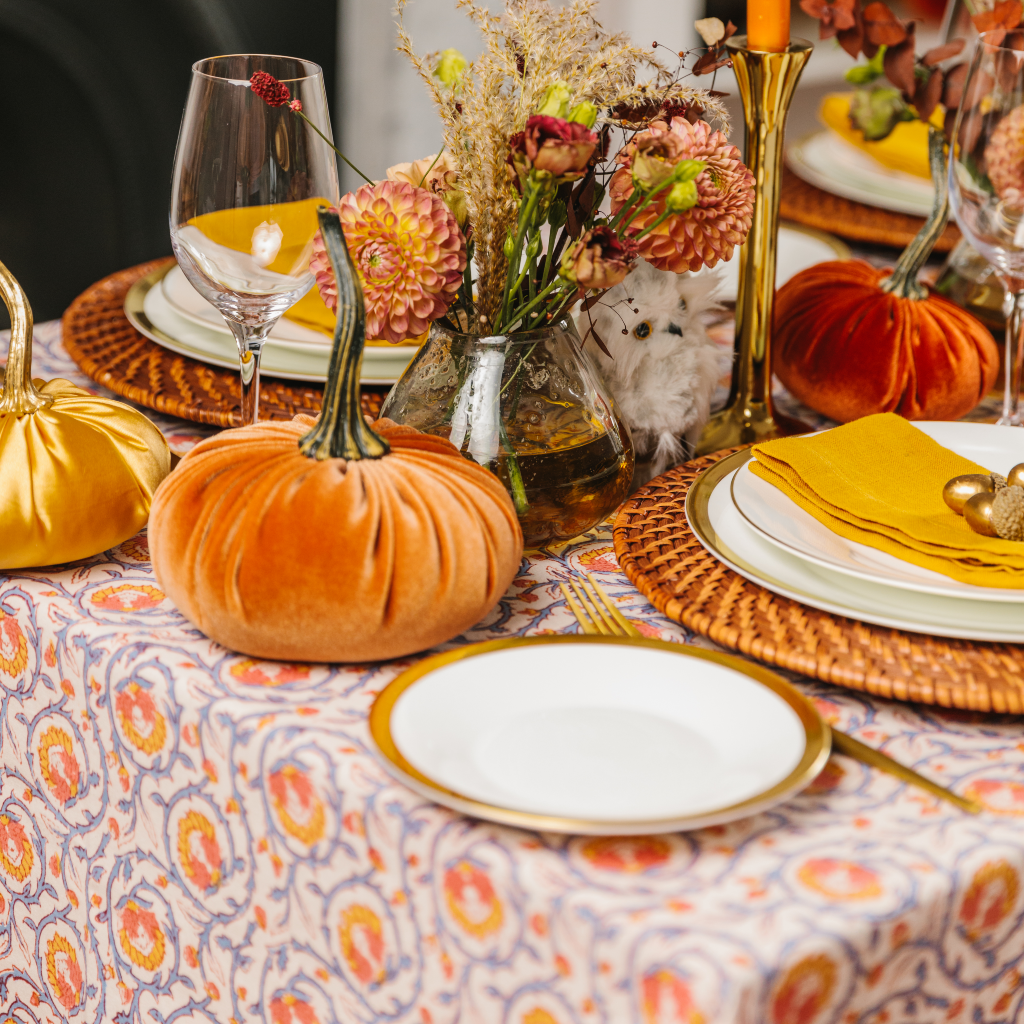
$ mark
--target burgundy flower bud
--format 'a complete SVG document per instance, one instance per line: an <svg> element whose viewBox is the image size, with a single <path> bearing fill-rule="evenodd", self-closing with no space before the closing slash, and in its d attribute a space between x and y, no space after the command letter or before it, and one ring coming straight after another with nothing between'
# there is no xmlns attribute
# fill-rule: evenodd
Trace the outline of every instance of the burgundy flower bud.
<svg viewBox="0 0 1024 1024"><path fill-rule="evenodd" d="M637 256L637 247L631 238L618 236L608 225L600 225L585 233L564 255L558 273L564 279L575 284L582 292L589 289L604 290L621 282L626 276L630 265Z"/></svg>
<svg viewBox="0 0 1024 1024"><path fill-rule="evenodd" d="M532 169L549 174L559 183L574 180L582 176L598 142L597 135L583 124L545 115L533 115L527 122L525 131L512 136L508 161L517 178L521 181Z"/></svg>
<svg viewBox="0 0 1024 1024"><path fill-rule="evenodd" d="M289 88L267 72L257 71L250 77L250 85L252 92L262 99L271 107L278 107L287 103L291 99Z"/></svg>

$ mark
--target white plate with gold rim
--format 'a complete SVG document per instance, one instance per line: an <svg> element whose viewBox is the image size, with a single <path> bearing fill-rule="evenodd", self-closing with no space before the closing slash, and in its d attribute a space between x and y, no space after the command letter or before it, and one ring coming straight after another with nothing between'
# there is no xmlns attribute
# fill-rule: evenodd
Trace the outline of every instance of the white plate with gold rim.
<svg viewBox="0 0 1024 1024"><path fill-rule="evenodd" d="M786 152L786 163L800 178L821 189L851 200L879 208L921 217L929 216L934 200L934 187L930 181L901 171L884 167L868 154L856 148L836 133L826 129L812 134L789 145Z"/></svg>
<svg viewBox="0 0 1024 1024"><path fill-rule="evenodd" d="M736 472L731 485L732 500L742 517L764 539L799 558L839 573L904 590L976 601L1024 604L1024 589L1005 589L968 584L911 563L867 545L841 537L801 508L778 488L751 472L749 462ZM1005 475L1015 465L1024 461L1024 432L1019 428L978 423L916 421L911 424L943 446L995 472Z"/></svg>
<svg viewBox="0 0 1024 1024"><path fill-rule="evenodd" d="M986 602L908 591L839 573L799 558L765 539L743 519L731 498L732 475L752 456L749 448L722 459L699 476L686 495L686 518L699 542L715 557L742 576L778 594L819 609L876 625L945 637L1015 643L1024 643L1024 617L1018 604Z"/></svg>
<svg viewBox="0 0 1024 1024"><path fill-rule="evenodd" d="M125 314L134 327L144 335L172 352L216 366L238 370L238 358L234 340L227 328L217 330L186 318L170 304L159 284L170 268L162 267L137 281L126 295L124 306ZM300 381L323 382L326 378L331 349L329 345L275 339L273 331L264 348L260 369L265 375ZM369 345L364 348L361 383L388 385L396 382L417 352L419 347L410 345Z"/></svg>
<svg viewBox="0 0 1024 1024"><path fill-rule="evenodd" d="M749 816L786 800L812 781L829 757L831 733L812 704L792 686L771 671L725 654L652 640L571 635L494 641L465 647L429 658L400 674L377 696L370 714L371 732L389 772L415 792L462 813L519 827L576 834L647 834L703 827Z"/></svg>

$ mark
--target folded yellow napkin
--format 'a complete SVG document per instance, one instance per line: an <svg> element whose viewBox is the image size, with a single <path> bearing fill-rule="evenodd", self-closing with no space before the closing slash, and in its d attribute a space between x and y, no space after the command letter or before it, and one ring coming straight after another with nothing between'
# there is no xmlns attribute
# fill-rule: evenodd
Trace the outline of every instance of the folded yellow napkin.
<svg viewBox="0 0 1024 1024"><path fill-rule="evenodd" d="M754 446L755 461L750 464L753 473L777 487L812 516L838 535L889 553L912 564L931 569L962 582L989 587L1024 588L1024 543L988 537L973 532L964 519L946 507L941 489L950 478L965 473L988 473L987 469L943 447L901 417L888 413L870 416L813 436L779 439Z"/></svg>

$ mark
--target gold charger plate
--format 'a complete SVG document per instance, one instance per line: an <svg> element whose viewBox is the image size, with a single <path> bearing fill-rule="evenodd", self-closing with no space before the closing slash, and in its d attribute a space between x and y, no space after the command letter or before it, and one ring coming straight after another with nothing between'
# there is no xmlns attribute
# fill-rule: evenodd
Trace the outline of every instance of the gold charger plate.
<svg viewBox="0 0 1024 1024"><path fill-rule="evenodd" d="M375 699L369 717L370 731L389 773L418 794L463 814L521 828L560 833L598 835L650 834L699 828L747 817L782 802L806 787L815 778L829 758L832 734L812 703L788 682L765 668L726 654L654 640L599 636L562 635L547 637L506 639L471 645L430 657L399 674ZM613 645L667 652L684 659L706 662L734 671L774 693L794 713L803 731L803 751L796 765L783 779L742 800L682 816L652 818L596 819L540 813L481 800L451 788L413 765L399 748L392 731L393 714L401 697L432 673L459 662L511 648L539 647L547 645Z"/></svg>

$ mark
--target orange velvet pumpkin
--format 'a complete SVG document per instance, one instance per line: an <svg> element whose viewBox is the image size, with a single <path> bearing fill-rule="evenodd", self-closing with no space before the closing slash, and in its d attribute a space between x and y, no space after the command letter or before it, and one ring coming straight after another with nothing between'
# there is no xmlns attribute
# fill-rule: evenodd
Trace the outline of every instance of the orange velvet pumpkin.
<svg viewBox="0 0 1024 1024"><path fill-rule="evenodd" d="M994 384L998 372L999 352L989 331L969 313L932 291L919 298L900 293L910 289L898 287L886 292L881 286L892 272L877 269L859 260L824 262L798 273L776 293L772 342L774 372L793 395L808 406L841 423L874 413L895 412L909 419L954 420L972 410Z"/></svg>
<svg viewBox="0 0 1024 1024"><path fill-rule="evenodd" d="M224 432L197 445L157 491L150 518L149 537L155 574L168 595L197 627L224 646L263 658L331 662L381 660L417 652L454 637L480 620L504 593L519 568L524 540L512 502L498 478L465 458L449 441L383 420L368 426L359 409L359 367L364 339L361 293L336 214L321 212L321 225L339 284L339 318L320 420L301 415L289 422L266 422Z"/></svg>

